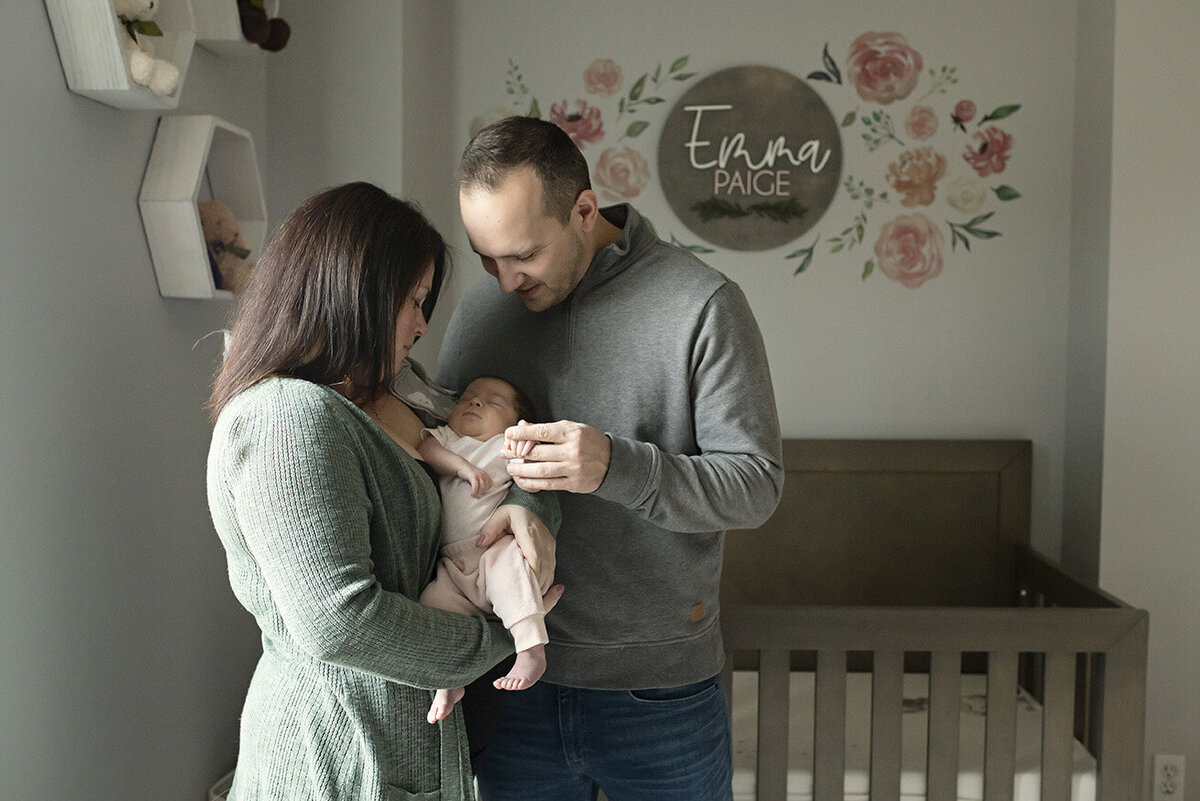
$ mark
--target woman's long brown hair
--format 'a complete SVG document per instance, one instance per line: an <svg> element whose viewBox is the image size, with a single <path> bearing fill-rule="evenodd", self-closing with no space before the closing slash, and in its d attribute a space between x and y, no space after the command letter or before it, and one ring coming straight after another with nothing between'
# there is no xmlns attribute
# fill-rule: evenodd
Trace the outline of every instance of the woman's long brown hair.
<svg viewBox="0 0 1200 801"><path fill-rule="evenodd" d="M446 269L447 249L443 239L417 208L368 183L359 182L328 189L306 200L285 219L254 267L234 319L230 346L215 380L208 406L214 420L231 397L267 378L277 376L295 377L326 385L338 385L358 404L377 397L395 364L394 330L401 307L431 265L434 269L434 284L423 308L427 318L432 310Z"/></svg>

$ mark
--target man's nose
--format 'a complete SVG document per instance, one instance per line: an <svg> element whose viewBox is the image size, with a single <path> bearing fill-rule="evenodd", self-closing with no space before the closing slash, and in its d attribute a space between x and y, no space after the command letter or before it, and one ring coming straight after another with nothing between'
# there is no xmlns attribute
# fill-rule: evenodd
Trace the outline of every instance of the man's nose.
<svg viewBox="0 0 1200 801"><path fill-rule="evenodd" d="M521 284L523 280L523 276L520 272L504 266L499 266L497 273L497 278L501 291L507 293L515 291Z"/></svg>

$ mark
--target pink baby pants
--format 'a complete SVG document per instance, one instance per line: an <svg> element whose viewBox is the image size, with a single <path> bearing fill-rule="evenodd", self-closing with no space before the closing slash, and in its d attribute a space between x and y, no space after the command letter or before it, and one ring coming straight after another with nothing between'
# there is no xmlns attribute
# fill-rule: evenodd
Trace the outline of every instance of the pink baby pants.
<svg viewBox="0 0 1200 801"><path fill-rule="evenodd" d="M548 641L544 620L544 604L536 576L525 560L513 536L505 535L486 549L481 549L469 538L443 546L435 578L423 591L419 600L424 605L465 614L494 612L513 636L516 650L523 651Z"/></svg>

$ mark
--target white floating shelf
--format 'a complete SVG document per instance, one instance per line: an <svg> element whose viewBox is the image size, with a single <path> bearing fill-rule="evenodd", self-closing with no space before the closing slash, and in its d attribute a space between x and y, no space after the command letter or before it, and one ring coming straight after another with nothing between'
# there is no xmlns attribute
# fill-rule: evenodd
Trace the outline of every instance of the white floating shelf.
<svg viewBox="0 0 1200 801"><path fill-rule="evenodd" d="M256 261L265 241L267 229L265 201L251 134L212 115L178 115L161 117L139 196L139 205L161 296L205 299L234 297L230 291L216 289L196 205L199 200L219 200L230 206L238 220L242 240L251 252L247 260Z"/></svg>
<svg viewBox="0 0 1200 801"><path fill-rule="evenodd" d="M154 38L156 57L168 60L180 70L179 84L171 95L161 96L134 82L130 76L122 41L125 33L110 0L44 0L69 90L120 109L163 110L177 108L195 42L195 29L189 0L163 0L154 19L165 35Z"/></svg>
<svg viewBox="0 0 1200 801"><path fill-rule="evenodd" d="M236 0L191 0L195 24L197 44L205 49L222 56L245 57L265 54L262 49L244 38Z"/></svg>

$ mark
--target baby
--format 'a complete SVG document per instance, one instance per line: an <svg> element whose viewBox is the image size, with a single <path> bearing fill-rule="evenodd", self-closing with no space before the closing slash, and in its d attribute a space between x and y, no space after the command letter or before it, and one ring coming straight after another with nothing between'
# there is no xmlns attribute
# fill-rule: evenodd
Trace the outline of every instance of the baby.
<svg viewBox="0 0 1200 801"><path fill-rule="evenodd" d="M532 686L545 672L546 662L544 646L548 641L542 590L511 534L503 537L483 551L474 544L485 522L505 497L510 480L502 453L505 429L533 416L530 402L515 386L495 377L481 377L469 383L451 412L446 425L423 431L419 450L424 460L439 474L442 499L441 555L435 579L422 591L421 604L466 614L494 611L513 636L518 657L509 673L493 683L498 689L519 690ZM427 717L431 724L444 719L463 696L464 688L438 689ZM532 443L522 443L524 453Z"/></svg>

